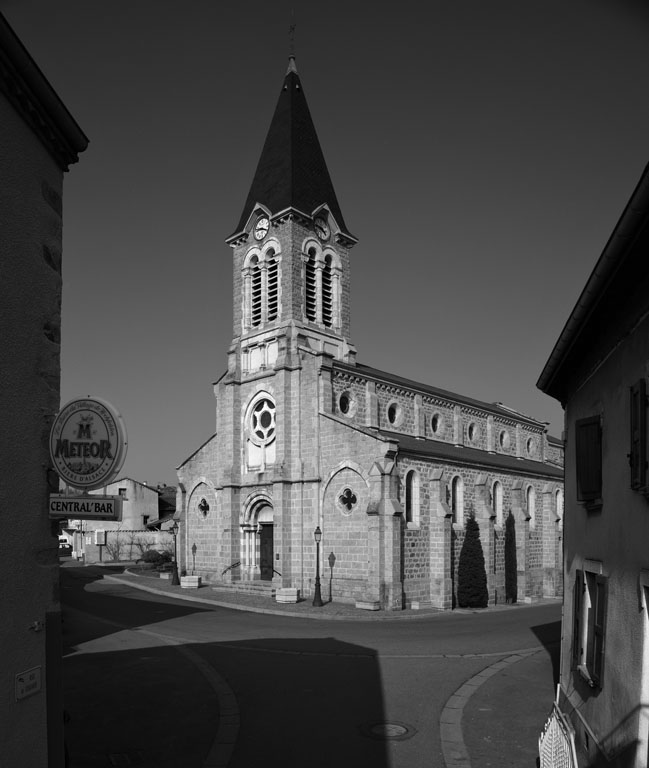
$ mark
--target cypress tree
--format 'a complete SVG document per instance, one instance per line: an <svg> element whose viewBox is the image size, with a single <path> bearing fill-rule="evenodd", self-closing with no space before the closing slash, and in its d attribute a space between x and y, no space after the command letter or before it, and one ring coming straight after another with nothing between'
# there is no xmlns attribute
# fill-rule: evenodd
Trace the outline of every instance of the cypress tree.
<svg viewBox="0 0 649 768"><path fill-rule="evenodd" d="M505 525L505 543L504 548L505 570L505 592L506 602L514 604L517 600L517 564L516 543L515 520L511 510L507 517Z"/></svg>
<svg viewBox="0 0 649 768"><path fill-rule="evenodd" d="M485 608L488 604L488 591L484 555L481 543L479 526L473 514L467 520L466 524L464 541L461 549L458 567L458 606L463 607Z"/></svg>

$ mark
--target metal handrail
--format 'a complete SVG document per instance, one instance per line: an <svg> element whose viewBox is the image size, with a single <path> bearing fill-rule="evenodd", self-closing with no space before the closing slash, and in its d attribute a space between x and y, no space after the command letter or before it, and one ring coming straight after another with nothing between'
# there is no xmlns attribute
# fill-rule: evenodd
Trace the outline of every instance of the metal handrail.
<svg viewBox="0 0 649 768"><path fill-rule="evenodd" d="M230 570L240 566L240 561L238 561L234 563L225 568L222 572L222 576L223 575Z"/></svg>

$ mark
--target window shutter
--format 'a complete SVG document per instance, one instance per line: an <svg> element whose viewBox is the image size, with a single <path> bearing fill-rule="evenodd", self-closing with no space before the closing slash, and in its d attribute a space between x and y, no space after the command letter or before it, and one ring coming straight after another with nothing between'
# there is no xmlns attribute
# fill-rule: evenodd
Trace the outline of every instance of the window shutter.
<svg viewBox="0 0 649 768"><path fill-rule="evenodd" d="M583 571L575 570L575 578L573 598L573 622L572 645L572 665L575 669L581 661L582 654L581 641L581 621L582 607L584 584Z"/></svg>
<svg viewBox="0 0 649 768"><path fill-rule="evenodd" d="M635 490L644 488L646 484L647 454L646 449L647 424L646 413L646 380L643 378L630 388L630 449L629 460L631 471L631 488Z"/></svg>
<svg viewBox="0 0 649 768"><path fill-rule="evenodd" d="M600 417L596 416L588 418L576 420L575 428L577 487L577 501L592 501L601 498L602 486L602 446Z"/></svg>
<svg viewBox="0 0 649 768"><path fill-rule="evenodd" d="M601 686L604 657L604 626L606 611L607 587L607 581L605 577L597 575L596 580L594 613L593 630L592 676L594 681Z"/></svg>

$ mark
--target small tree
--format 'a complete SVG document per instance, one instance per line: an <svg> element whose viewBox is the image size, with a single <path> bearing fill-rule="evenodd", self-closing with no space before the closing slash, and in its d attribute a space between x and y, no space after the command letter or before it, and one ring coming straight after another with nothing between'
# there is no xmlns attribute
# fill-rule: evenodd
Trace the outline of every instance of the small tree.
<svg viewBox="0 0 649 768"><path fill-rule="evenodd" d="M516 542L515 519L511 511L510 511L506 519L505 528L504 561L505 559L505 595L507 603L515 603L517 600L517 563Z"/></svg>
<svg viewBox="0 0 649 768"><path fill-rule="evenodd" d="M473 514L467 520L466 524L464 541L461 548L458 569L458 606L465 607L485 608L488 604L488 591L484 555L480 539L480 528Z"/></svg>

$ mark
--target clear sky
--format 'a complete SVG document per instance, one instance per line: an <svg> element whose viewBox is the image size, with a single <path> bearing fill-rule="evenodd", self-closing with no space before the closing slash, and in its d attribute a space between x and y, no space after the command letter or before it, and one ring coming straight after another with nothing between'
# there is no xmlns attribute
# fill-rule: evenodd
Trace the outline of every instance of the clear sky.
<svg viewBox="0 0 649 768"><path fill-rule="evenodd" d="M0 8L88 137L91 145L65 177L62 360L62 401L89 394L106 398L122 412L130 438L123 473L141 481L175 483L175 468L214 433L213 382L223 373L232 333L231 251L224 241L237 225L286 70L291 9L295 8L297 66L347 226L360 240L352 252L352 336L361 362L488 402L498 401L549 423L551 434L562 434L562 410L534 386L559 334L649 158L649 9L640 0L472 0L387 3L173 0L0 0Z"/></svg>

